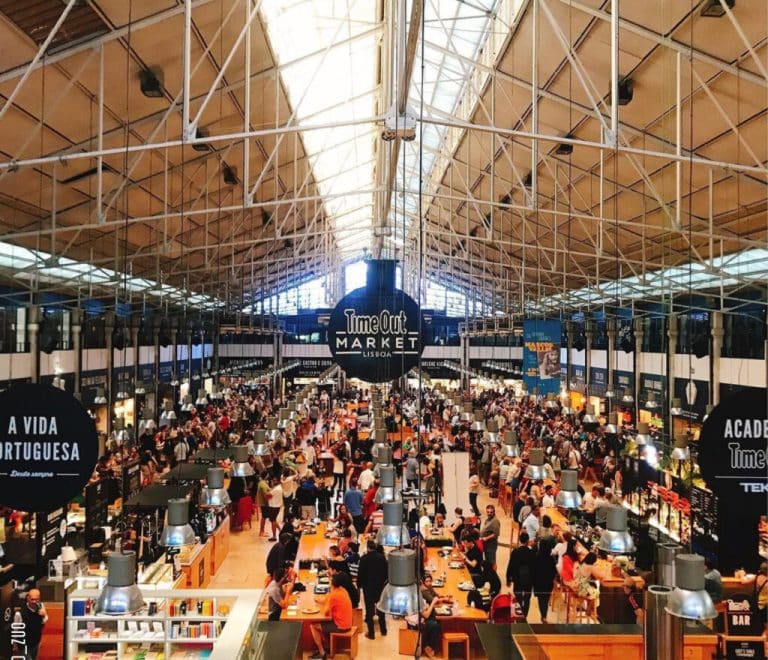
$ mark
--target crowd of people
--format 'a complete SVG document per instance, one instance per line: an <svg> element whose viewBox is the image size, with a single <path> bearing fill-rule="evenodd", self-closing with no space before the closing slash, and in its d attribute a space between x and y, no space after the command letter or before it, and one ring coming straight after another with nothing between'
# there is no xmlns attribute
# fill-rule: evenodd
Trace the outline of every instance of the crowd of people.
<svg viewBox="0 0 768 660"><path fill-rule="evenodd" d="M425 655L437 650L441 630L435 611L445 598L435 593L427 566L424 539L428 530L443 530L452 540L481 595L469 594L483 608L507 586L513 597L512 616L526 618L534 595L542 622L552 620L551 596L560 586L589 601L598 603L597 583L609 576L610 562L598 562L598 549L572 533L569 524L555 523L547 512L553 510L562 469L576 470L583 501L577 516L595 526L605 526L608 508L621 500L622 480L618 462L623 438L607 432L583 416L534 397L516 396L512 389L476 391L467 403L488 422L493 421L502 434L512 430L518 441L519 453L511 456L504 443L491 441L482 426L473 426L461 407L436 390L390 392L382 403L383 422L391 438L392 462L404 488L421 490L422 498L405 511L411 546L418 555L425 608L411 625L420 627ZM143 481L158 480L171 468L190 459L198 448L247 445L254 477L230 479L229 491L235 516L244 500L258 522L259 535L273 543L266 564L270 618L279 618L297 584L294 564L303 521L324 519L338 536L325 561L332 587L324 608L331 621L312 630L319 657L324 657L328 632L349 628L352 608L364 602L367 637L374 639L376 617L381 635L387 633L386 618L375 606L386 583L387 565L384 549L373 540L384 516L375 496L381 482L374 441L366 426L372 408L371 391L352 389L342 392L323 390L298 403L297 413L283 418L275 431L275 420L289 399L271 398L267 387L241 388L160 428L146 424L129 450L141 460ZM447 511L443 503L443 453L464 450L471 457L466 506ZM493 503L481 509L478 499L482 488L493 498L508 487L512 494L512 545L506 570L497 566L501 524ZM642 580L626 579L624 621L642 621ZM544 449L544 479L530 479L525 476L526 458L533 447ZM653 555L639 548L636 564L639 571L650 569ZM269 443L256 443L257 431L269 429Z"/></svg>

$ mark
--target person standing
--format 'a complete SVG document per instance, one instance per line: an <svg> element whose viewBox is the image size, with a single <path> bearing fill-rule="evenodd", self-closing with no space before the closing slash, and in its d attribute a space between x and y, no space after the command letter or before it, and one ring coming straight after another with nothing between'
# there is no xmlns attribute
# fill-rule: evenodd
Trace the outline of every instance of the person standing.
<svg viewBox="0 0 768 660"><path fill-rule="evenodd" d="M555 578L557 574L556 563L552 553L555 543L555 537L551 536L539 541L534 568L534 582L533 587L539 606L542 622L547 624L547 618L549 603L553 588Z"/></svg>
<svg viewBox="0 0 768 660"><path fill-rule="evenodd" d="M41 594L38 589L34 588L29 590L26 597L25 604L21 609L21 616L24 626L25 642L26 648L18 650L19 656L24 651L23 657L29 660L36 660L41 642L44 625L48 620L48 615L45 607L41 600Z"/></svg>
<svg viewBox="0 0 768 660"><path fill-rule="evenodd" d="M362 533L365 528L365 521L362 508L363 504L363 496L361 492L357 487L357 481L351 478L349 487L344 494L343 502L346 506L349 513L352 517L354 527L358 534Z"/></svg>
<svg viewBox="0 0 768 660"><path fill-rule="evenodd" d="M269 499L268 516L272 529L272 537L268 540L276 542L278 527L277 520L284 503L282 486L279 478L273 478L271 481L272 488L269 492Z"/></svg>
<svg viewBox="0 0 768 660"><path fill-rule="evenodd" d="M411 450L407 459L405 469L405 477L408 488L413 489L417 488L418 484L418 479L420 467L415 450Z"/></svg>
<svg viewBox="0 0 768 660"><path fill-rule="evenodd" d="M533 588L536 559L536 554L531 546L533 542L526 531L520 533L518 546L510 555L506 576L507 586L514 589L515 596L521 607L523 614L527 617L530 606L531 593Z"/></svg>
<svg viewBox="0 0 768 660"><path fill-rule="evenodd" d="M481 515L477 504L478 494L479 496L480 479L476 473L470 476L469 481L469 497L470 505L475 515L479 517Z"/></svg>
<svg viewBox="0 0 768 660"><path fill-rule="evenodd" d="M496 571L496 556L498 545L498 539L501 531L499 519L495 515L495 507L489 504L486 508L487 519L480 532L480 538L483 542L483 546L485 561Z"/></svg>

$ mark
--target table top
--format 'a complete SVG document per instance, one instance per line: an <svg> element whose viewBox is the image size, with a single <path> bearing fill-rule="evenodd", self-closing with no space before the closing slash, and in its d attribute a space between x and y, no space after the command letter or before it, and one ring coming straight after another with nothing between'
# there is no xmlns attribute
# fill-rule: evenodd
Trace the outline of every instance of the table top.
<svg viewBox="0 0 768 660"><path fill-rule="evenodd" d="M463 582L472 582L469 572L463 565L461 569L449 569L450 557L446 558L439 554L439 548L427 548L427 560L426 569L431 572L434 576L438 577L445 573L446 581L444 587L434 587L439 596L452 595L458 606L451 616L442 617L438 614L438 618L444 618L480 621L487 621L488 615L484 610L467 606L467 591L460 590L458 585Z"/></svg>
<svg viewBox="0 0 768 660"><path fill-rule="evenodd" d="M338 544L339 537L325 538L325 533L328 526L327 522L322 522L317 525L315 534L302 534L299 540L299 544L296 559L296 567L299 561L314 560L319 560L325 558L328 554L330 546Z"/></svg>

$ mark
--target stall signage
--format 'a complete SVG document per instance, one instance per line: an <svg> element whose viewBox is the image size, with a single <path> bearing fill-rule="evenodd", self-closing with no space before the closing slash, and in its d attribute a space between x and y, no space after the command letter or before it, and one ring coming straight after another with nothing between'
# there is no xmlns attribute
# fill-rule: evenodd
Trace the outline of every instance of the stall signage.
<svg viewBox="0 0 768 660"><path fill-rule="evenodd" d="M750 639L737 639L725 638L725 656L727 660L765 660L765 643L763 637L754 637Z"/></svg>
<svg viewBox="0 0 768 660"><path fill-rule="evenodd" d="M66 513L64 507L58 507L52 511L36 514L37 556L41 566L44 566L46 560L55 558L58 554L63 543L67 530L67 526Z"/></svg>
<svg viewBox="0 0 768 660"><path fill-rule="evenodd" d="M0 478L3 484L0 496L0 503L15 509L31 512L48 512L66 504L81 491L91 477L98 455L98 442L94 423L79 401L70 394L52 386L32 383L14 386L0 395Z"/></svg>
<svg viewBox="0 0 768 660"><path fill-rule="evenodd" d="M384 272L380 280L370 277L370 271L367 285L353 291L341 299L331 314L328 329L329 346L336 362L346 373L349 378L357 378L370 382L378 383L395 380L417 366L422 349L420 317L420 310L416 302L401 290L394 287L394 278L389 283Z"/></svg>
<svg viewBox="0 0 768 660"><path fill-rule="evenodd" d="M728 599L727 604L728 631L730 636L750 636L755 629L754 622L754 614L749 600L745 599L740 600Z"/></svg>
<svg viewBox="0 0 768 660"><path fill-rule="evenodd" d="M122 468L122 493L123 501L126 501L141 490L141 467L140 462L137 458L136 460L125 463Z"/></svg>
<svg viewBox="0 0 768 660"><path fill-rule="evenodd" d="M768 491L768 418L765 392L744 392L723 402L714 408L704 425L699 439L699 463L708 487L720 497L732 498L732 501L751 502L764 508Z"/></svg>

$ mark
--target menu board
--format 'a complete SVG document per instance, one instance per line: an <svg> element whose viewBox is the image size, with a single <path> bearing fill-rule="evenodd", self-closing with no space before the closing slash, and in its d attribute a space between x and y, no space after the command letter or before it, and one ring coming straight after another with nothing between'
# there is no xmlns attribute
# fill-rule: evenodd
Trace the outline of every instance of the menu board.
<svg viewBox="0 0 768 660"><path fill-rule="evenodd" d="M691 522L692 528L691 532L692 550L700 554L712 556L718 554L719 538L719 504L717 496L708 490L693 486L690 495Z"/></svg>
<svg viewBox="0 0 768 660"><path fill-rule="evenodd" d="M124 502L141 490L141 470L140 461L137 459L126 463L122 467L122 497Z"/></svg>
<svg viewBox="0 0 768 660"><path fill-rule="evenodd" d="M93 543L99 537L98 530L102 527L107 525L108 519L108 484L107 480L100 480L88 485L85 490L86 520L85 532L86 536L86 542L89 544Z"/></svg>
<svg viewBox="0 0 768 660"><path fill-rule="evenodd" d="M47 566L47 561L51 559L55 559L59 554L66 533L67 525L65 508L61 507L47 513L36 513L36 536L38 564L43 567Z"/></svg>

